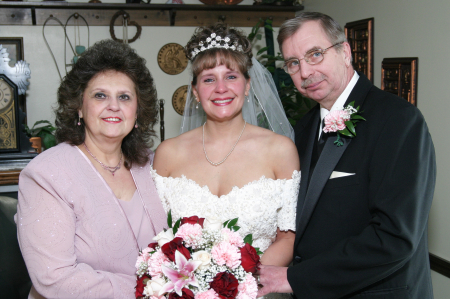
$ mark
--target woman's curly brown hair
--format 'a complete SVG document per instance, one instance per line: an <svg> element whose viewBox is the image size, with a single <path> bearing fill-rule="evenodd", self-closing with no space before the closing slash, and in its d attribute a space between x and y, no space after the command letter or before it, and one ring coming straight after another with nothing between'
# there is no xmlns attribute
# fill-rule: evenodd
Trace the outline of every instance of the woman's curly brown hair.
<svg viewBox="0 0 450 299"><path fill-rule="evenodd" d="M58 106L55 110L56 116L56 138L58 143L67 142L73 145L81 145L85 140L85 127L83 119L78 127L78 112L81 108L83 103L83 94L90 80L95 76L100 73L112 70L126 74L134 83L138 101L137 116L138 128L134 128L123 140L121 146L125 160L124 164L127 169L131 168L133 164L144 165L149 161L148 150L153 144L152 137L156 136L153 126L157 123L157 95L152 76L146 65L146 61L137 54L130 46L111 40L103 40L96 43L83 53L71 70L64 78L58 90Z"/></svg>
<svg viewBox="0 0 450 299"><path fill-rule="evenodd" d="M252 65L252 46L250 42L243 32L234 28L227 27L229 26L222 23L218 23L211 26L206 26L197 28L194 34L185 47L185 54L192 62L193 85L197 85L197 77L203 70L213 68L219 65L224 65L229 69L239 69L246 79L249 79L248 71ZM213 48L200 52L192 59L192 53L196 48L201 49L200 42L205 43L212 33L214 33L224 39L227 37L231 40L228 42L230 45L235 44L242 46L242 52L221 48Z"/></svg>

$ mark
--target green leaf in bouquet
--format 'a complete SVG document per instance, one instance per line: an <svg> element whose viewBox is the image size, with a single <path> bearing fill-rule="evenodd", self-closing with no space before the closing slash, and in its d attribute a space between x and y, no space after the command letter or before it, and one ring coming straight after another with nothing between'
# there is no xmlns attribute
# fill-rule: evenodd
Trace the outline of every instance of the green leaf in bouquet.
<svg viewBox="0 0 450 299"><path fill-rule="evenodd" d="M181 222L181 218L179 219L175 222L175 223L173 227L173 234L175 235L178 230L179 227Z"/></svg>
<svg viewBox="0 0 450 299"><path fill-rule="evenodd" d="M345 121L345 126L346 124L347 128L352 135L356 136L355 126L354 125L352 121Z"/></svg>
<svg viewBox="0 0 450 299"><path fill-rule="evenodd" d="M244 241L244 243L249 243L247 244L252 245L253 240L252 238L252 234L247 234L249 235L245 236Z"/></svg>
<svg viewBox="0 0 450 299"><path fill-rule="evenodd" d="M230 229L234 231L237 231L241 228L238 226L232 226Z"/></svg>
<svg viewBox="0 0 450 299"><path fill-rule="evenodd" d="M354 113L354 114L351 115L351 120L363 120L365 121L366 119L360 115L358 115Z"/></svg>
<svg viewBox="0 0 450 299"><path fill-rule="evenodd" d="M258 247L254 247L254 248L256 251L258 255L260 255L264 253L260 251Z"/></svg>
<svg viewBox="0 0 450 299"><path fill-rule="evenodd" d="M227 226L229 229L237 224L238 220L238 218L233 218L235 219L230 220Z"/></svg>
<svg viewBox="0 0 450 299"><path fill-rule="evenodd" d="M167 223L169 228L172 228L172 217L171 210L169 210L167 218Z"/></svg>
<svg viewBox="0 0 450 299"><path fill-rule="evenodd" d="M228 220L224 222L223 225L224 228L227 227L227 226L230 221L231 220Z"/></svg>

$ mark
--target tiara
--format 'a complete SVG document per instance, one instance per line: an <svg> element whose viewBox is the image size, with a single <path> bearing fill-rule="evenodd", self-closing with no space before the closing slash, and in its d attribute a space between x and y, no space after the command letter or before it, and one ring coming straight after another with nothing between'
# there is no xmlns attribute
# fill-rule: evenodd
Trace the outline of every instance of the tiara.
<svg viewBox="0 0 450 299"><path fill-rule="evenodd" d="M221 36L217 36L216 33L211 33L210 37L207 38L206 41L200 41L199 46L199 47L194 49L191 53L191 59L192 61L195 57L197 55L201 52L214 48L221 48L233 50L233 51L244 52L241 44L240 46L236 40L233 44L229 42L231 41L229 37L222 38Z"/></svg>

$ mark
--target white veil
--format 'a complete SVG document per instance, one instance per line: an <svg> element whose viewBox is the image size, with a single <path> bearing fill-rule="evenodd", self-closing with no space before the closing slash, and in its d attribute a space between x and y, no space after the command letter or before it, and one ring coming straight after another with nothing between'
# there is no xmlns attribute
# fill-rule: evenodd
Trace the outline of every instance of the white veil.
<svg viewBox="0 0 450 299"><path fill-rule="evenodd" d="M251 85L248 98L244 103L242 110L244 120L248 123L268 129L274 132L288 137L294 141L294 131L287 118L280 99L274 82L271 73L253 57L252 62L253 65L249 71L249 75L251 79ZM201 105L196 108L197 103L193 94L191 84L189 84L187 94L185 107L181 126L180 133L186 132L201 126L206 120L206 115Z"/></svg>

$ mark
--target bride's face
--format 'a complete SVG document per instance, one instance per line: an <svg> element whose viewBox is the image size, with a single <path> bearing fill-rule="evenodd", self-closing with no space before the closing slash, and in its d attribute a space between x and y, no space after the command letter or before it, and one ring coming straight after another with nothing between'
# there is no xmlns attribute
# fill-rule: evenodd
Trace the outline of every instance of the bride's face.
<svg viewBox="0 0 450 299"><path fill-rule="evenodd" d="M197 85L193 87L194 94L198 100L200 100L202 107L209 118L215 120L227 120L233 118L242 113L242 107L250 88L250 78L248 81L245 77L239 70L228 69L225 65L219 65L211 69L204 69L197 77Z"/></svg>

